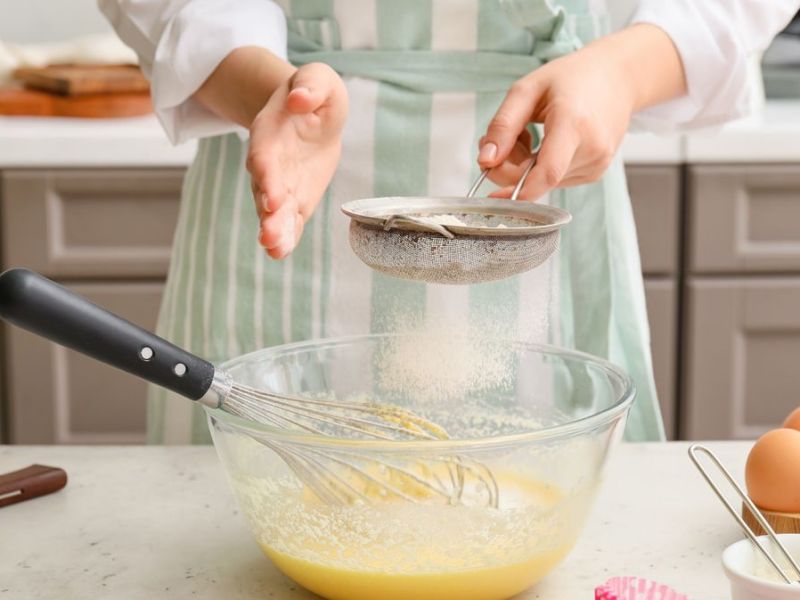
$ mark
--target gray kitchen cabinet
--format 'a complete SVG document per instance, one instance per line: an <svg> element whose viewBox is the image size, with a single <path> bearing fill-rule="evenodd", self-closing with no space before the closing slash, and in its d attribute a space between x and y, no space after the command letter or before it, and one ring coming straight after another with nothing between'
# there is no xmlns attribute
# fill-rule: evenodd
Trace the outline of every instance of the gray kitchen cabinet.
<svg viewBox="0 0 800 600"><path fill-rule="evenodd" d="M674 279L645 279L645 290L651 339L651 348L655 380L657 391L666 433L668 439L675 439L677 434L676 395L676 351L678 320L677 287Z"/></svg>
<svg viewBox="0 0 800 600"><path fill-rule="evenodd" d="M800 169L795 165L759 165L715 166L694 166L690 172L690 210L688 219L690 243L690 269L697 274L719 274L769 272L800 273Z"/></svg>
<svg viewBox="0 0 800 600"><path fill-rule="evenodd" d="M3 260L6 265L23 265L55 278L88 277L97 278L163 277L167 270L179 204L182 170L166 169L148 171L130 170L54 170L46 171L12 170L3 172Z"/></svg>
<svg viewBox="0 0 800 600"><path fill-rule="evenodd" d="M688 285L687 327L687 350L685 358L686 396L682 433L689 439L751 439L780 424L789 412L800 405L800 370L798 363L800 352L800 278L759 278L742 276L731 278L692 278Z"/></svg>
<svg viewBox="0 0 800 600"><path fill-rule="evenodd" d="M688 267L686 279L685 352L682 358L685 394L680 428L682 436L691 439L750 439L780 424L789 412L800 405L798 394L800 345L800 225L800 171L796 165L705 165L690 167L687 206Z"/></svg>
<svg viewBox="0 0 800 600"><path fill-rule="evenodd" d="M677 391L679 387L676 378L678 312L679 248L681 220L681 172L678 166L629 166L626 171L640 249L650 329L652 358L657 391L668 439L675 439L677 432Z"/></svg>
<svg viewBox="0 0 800 600"><path fill-rule="evenodd" d="M154 328L169 260L172 238L178 212L183 169L109 170L76 169L72 170L10 170L2 172L2 268L21 266L35 269L146 328ZM15 328L5 327L3 392L8 440L13 443L132 443L144 441L146 425L146 385L139 380Z"/></svg>
<svg viewBox="0 0 800 600"><path fill-rule="evenodd" d="M144 441L146 428L146 384L141 380L17 328L8 328L7 333L8 347L6 388L8 393L11 443L40 444L135 443ZM154 329L163 287L162 283L110 283L78 283L67 285L70 289L146 328Z"/></svg>
<svg viewBox="0 0 800 600"><path fill-rule="evenodd" d="M675 275L678 270L681 217L680 212L681 176L679 166L635 166L626 168L629 191L634 214L639 242L643 274L648 275Z"/></svg>

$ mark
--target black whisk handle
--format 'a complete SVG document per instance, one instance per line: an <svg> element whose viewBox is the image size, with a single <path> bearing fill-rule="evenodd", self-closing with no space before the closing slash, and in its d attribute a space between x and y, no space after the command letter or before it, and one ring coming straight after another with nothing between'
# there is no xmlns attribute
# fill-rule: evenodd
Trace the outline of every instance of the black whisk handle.
<svg viewBox="0 0 800 600"><path fill-rule="evenodd" d="M194 400L198 400L206 395L213 381L215 369L213 365L130 322L96 305L87 299L29 269L15 268L0 274L0 316L6 321L31 332Z"/></svg>

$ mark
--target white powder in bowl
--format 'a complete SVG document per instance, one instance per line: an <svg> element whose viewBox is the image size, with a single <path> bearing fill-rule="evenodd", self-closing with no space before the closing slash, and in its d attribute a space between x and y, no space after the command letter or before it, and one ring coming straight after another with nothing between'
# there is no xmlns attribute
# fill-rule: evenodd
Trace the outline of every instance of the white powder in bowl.
<svg viewBox="0 0 800 600"><path fill-rule="evenodd" d="M753 564L751 574L754 576L769 582L776 583L785 584L786 582L762 554L753 547ZM781 568L791 577L795 573L794 569L789 562L782 554L778 548L769 540L763 541L772 555L776 560ZM792 552L792 557L796 559L800 558L795 556Z"/></svg>

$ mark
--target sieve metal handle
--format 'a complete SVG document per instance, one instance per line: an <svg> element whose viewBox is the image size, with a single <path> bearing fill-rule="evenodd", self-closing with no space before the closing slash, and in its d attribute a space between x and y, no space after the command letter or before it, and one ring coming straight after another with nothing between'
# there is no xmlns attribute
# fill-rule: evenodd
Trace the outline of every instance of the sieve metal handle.
<svg viewBox="0 0 800 600"><path fill-rule="evenodd" d="M522 188L524 185L530 173L536 164L538 153L538 148L531 151L531 160L525 168L511 195L511 200L517 200ZM483 169L465 196L468 198L472 198L478 190L487 177L490 169Z"/></svg>
<svg viewBox="0 0 800 600"><path fill-rule="evenodd" d="M385 220L383 227L386 232L394 228L397 223L408 223L413 224L425 230L437 233L448 239L452 239L455 237L453 233L449 231L446 227L440 224L431 223L415 217L407 215L392 215Z"/></svg>

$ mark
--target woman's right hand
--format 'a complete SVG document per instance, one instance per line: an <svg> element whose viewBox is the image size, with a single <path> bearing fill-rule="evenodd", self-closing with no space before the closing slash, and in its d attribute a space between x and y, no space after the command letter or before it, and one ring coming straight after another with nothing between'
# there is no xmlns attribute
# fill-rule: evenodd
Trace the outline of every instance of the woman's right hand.
<svg viewBox="0 0 800 600"><path fill-rule="evenodd" d="M304 226L315 210L331 180L339 161L341 149L341 133L346 119L348 106L347 91L339 75L326 64L313 63L301 67L284 83L275 90L250 125L250 142L246 166L251 176L251 185L260 224L259 242L272 258L279 259L289 255L299 242Z"/></svg>
<svg viewBox="0 0 800 600"><path fill-rule="evenodd" d="M494 197L508 198L531 159L531 137L525 127L531 122L544 124L544 136L537 154L536 163L521 190L520 199L536 200L554 188L581 185L598 180L611 162L626 132L633 112L686 93L686 86L682 61L670 37L655 25L638 24L597 40L578 51L547 63L521 79L513 85L480 141L479 166L489 170L490 179L503 187L490 195Z"/></svg>

